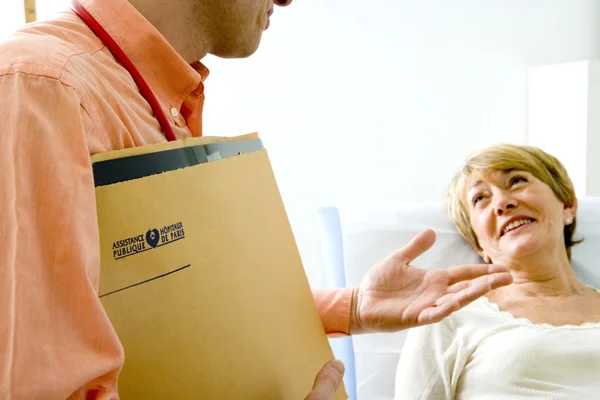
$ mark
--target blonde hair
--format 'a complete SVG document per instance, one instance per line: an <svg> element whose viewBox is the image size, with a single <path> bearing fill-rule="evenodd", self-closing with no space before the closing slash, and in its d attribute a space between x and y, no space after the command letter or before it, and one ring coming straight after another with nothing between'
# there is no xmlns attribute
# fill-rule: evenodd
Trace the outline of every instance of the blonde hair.
<svg viewBox="0 0 600 400"><path fill-rule="evenodd" d="M486 174L497 171L521 170L530 173L538 179L550 187L558 199L567 206L572 206L577 202L573 184L566 170L560 161L553 156L536 147L507 144L499 144L474 152L468 157L462 170L457 173L449 185L447 192L447 213L462 235L477 252L482 250L470 223L469 210L466 200L466 187L469 177L474 173ZM564 234L565 246L568 258L571 259L571 248L583 240L575 241L573 237L576 229L576 217L572 223L564 227Z"/></svg>

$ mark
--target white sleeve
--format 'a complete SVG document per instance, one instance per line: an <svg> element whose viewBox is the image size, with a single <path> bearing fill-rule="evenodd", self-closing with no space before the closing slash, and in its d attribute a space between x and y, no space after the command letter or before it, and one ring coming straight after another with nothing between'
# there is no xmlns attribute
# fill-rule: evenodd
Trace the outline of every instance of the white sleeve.
<svg viewBox="0 0 600 400"><path fill-rule="evenodd" d="M439 323L415 328L410 330L402 350L395 381L395 400L402 400L433 399L448 400L454 399L458 380L466 362L468 354L465 344L456 330L454 321L449 317Z"/></svg>

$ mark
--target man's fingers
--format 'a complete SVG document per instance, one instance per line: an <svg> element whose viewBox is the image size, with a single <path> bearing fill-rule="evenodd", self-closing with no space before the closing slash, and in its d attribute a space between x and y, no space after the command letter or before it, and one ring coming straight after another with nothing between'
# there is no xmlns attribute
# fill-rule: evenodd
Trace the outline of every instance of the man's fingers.
<svg viewBox="0 0 600 400"><path fill-rule="evenodd" d="M435 323L439 322L451 314L459 309L461 307L455 302L447 302L439 306L431 307L426 309L420 313L417 319L417 325L423 325Z"/></svg>
<svg viewBox="0 0 600 400"><path fill-rule="evenodd" d="M392 253L390 257L398 260L403 263L408 264L410 263L419 256L432 247L436 239L435 231L428 229L416 235L410 242L400 249Z"/></svg>
<svg viewBox="0 0 600 400"><path fill-rule="evenodd" d="M472 286L467 286L466 288L455 293L446 294L436 301L436 306L428 308L422 312L418 319L418 324L426 324L438 322L447 317L454 312L464 307L487 293L491 290L489 283L480 283Z"/></svg>
<svg viewBox="0 0 600 400"><path fill-rule="evenodd" d="M448 302L457 302L461 308L480 297L497 288L512 283L513 279L511 273L493 273L493 274L480 277L473 280L460 282L453 285L448 288L448 293L437 300L436 305L441 305Z"/></svg>
<svg viewBox="0 0 600 400"><path fill-rule="evenodd" d="M450 296L451 296L458 292L459 292L464 289L466 289L472 285L474 281L462 281L451 285L448 289L448 294L443 297Z"/></svg>
<svg viewBox="0 0 600 400"><path fill-rule="evenodd" d="M480 297L490 292L492 287L487 283L484 282L473 285L470 285L466 282L459 285L464 286L464 288L455 292L449 293L443 296L436 301L436 306L440 306L449 303L454 303L460 308L461 308Z"/></svg>
<svg viewBox="0 0 600 400"><path fill-rule="evenodd" d="M448 288L448 293L456 293L465 289L470 288L474 286L482 285L489 286L489 290L493 290L499 287L507 285L511 283L513 279L511 274L507 272L498 272L487 275L484 275L474 279L459 282L452 285Z"/></svg>
<svg viewBox="0 0 600 400"><path fill-rule="evenodd" d="M345 369L343 363L337 360L335 360L327 363L317 375L314 384L313 389L309 395L304 400L332 400L343 378Z"/></svg>
<svg viewBox="0 0 600 400"><path fill-rule="evenodd" d="M476 264L472 265L462 265L449 268L447 270L450 285L463 281L475 279L487 275L509 273L508 268L502 266L491 264Z"/></svg>
<svg viewBox="0 0 600 400"><path fill-rule="evenodd" d="M496 289L500 287L508 285L512 283L513 283L513 277L510 272L505 272L501 273L495 273L491 274L488 278L488 282L490 285L492 290Z"/></svg>

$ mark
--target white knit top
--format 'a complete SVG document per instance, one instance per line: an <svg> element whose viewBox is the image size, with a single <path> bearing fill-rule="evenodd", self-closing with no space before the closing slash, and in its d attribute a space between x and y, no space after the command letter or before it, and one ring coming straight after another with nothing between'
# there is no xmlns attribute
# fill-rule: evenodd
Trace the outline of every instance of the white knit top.
<svg viewBox="0 0 600 400"><path fill-rule="evenodd" d="M600 323L588 323L578 326L554 326L547 324L535 324L526 319L515 319L511 313L500 311L496 305L483 297L437 324L429 325L410 330L403 348L396 376L395 400L432 399L482 400L529 399L600 400Z"/></svg>

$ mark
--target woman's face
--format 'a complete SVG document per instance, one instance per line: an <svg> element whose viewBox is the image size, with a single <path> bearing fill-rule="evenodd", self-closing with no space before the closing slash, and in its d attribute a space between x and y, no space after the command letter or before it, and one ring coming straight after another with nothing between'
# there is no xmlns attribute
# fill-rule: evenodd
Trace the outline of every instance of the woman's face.
<svg viewBox="0 0 600 400"><path fill-rule="evenodd" d="M556 196L550 187L527 172L515 170L509 171L497 171L484 175L474 173L468 180L466 198L469 209L471 225L477 237L481 250L481 255L489 262L501 263L505 261L522 259L542 250L555 251L558 245L564 248L563 230L567 219L575 216L576 207L566 207Z"/></svg>

